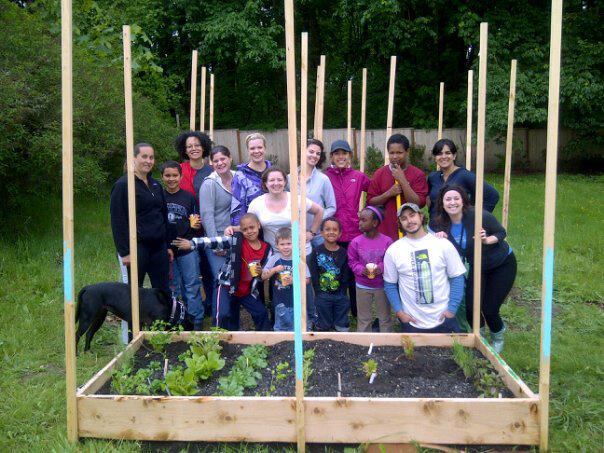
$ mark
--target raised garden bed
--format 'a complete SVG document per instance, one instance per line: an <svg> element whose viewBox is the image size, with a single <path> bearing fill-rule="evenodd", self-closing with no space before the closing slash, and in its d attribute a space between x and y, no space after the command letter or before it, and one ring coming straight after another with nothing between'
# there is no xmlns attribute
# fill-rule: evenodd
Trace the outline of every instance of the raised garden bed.
<svg viewBox="0 0 604 453"><path fill-rule="evenodd" d="M449 444L538 444L538 399L510 369L480 341L476 345L474 335L310 333L304 335L304 349L314 351L304 399L306 442L337 443L396 443L423 442ZM153 392L166 394L149 396L111 394L117 387L111 385L112 374L127 364L133 364L132 374L154 361L163 365L165 355L153 352L147 340L157 334L145 332L140 334L126 349L78 391L79 436L90 437L153 440L278 442L296 442L296 426L293 369L293 335L289 333L232 332L210 334L221 338L223 365L208 378L200 380L193 396L167 396L168 389L155 387ZM497 391L494 398L482 397L484 390L477 389L453 361L452 346L455 341L490 361L506 388ZM241 396L212 396L227 394L234 384L227 379L237 360L247 345L264 345L268 347L265 363L257 371L255 384L244 389ZM194 333L181 333L173 336L174 343L167 345L165 354L171 371L178 368L178 356L189 349L187 341ZM377 363L377 376L370 385L363 369L369 358ZM163 367L156 366L147 383L158 377L163 380ZM409 338L414 346L413 359L404 350ZM341 379L341 397L338 396L338 372ZM374 344L371 356L367 356L368 346Z"/></svg>

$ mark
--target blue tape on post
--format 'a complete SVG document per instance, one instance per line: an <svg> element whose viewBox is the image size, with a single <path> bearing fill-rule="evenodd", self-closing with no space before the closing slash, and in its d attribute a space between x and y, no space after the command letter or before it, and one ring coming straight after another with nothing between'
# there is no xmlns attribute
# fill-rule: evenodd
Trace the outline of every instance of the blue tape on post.
<svg viewBox="0 0 604 453"><path fill-rule="evenodd" d="M292 260L293 268L293 291L294 313L294 343L295 361L296 379L302 380L303 376L303 356L301 322L301 298L300 275L300 271L299 266L300 262L299 233L299 222L295 220L292 224L292 243L294 243Z"/></svg>
<svg viewBox="0 0 604 453"><path fill-rule="evenodd" d="M73 303L73 280L72 257L72 250L68 247L66 242L64 242L64 253L63 257L64 271L64 291L65 301L68 303Z"/></svg>
<svg viewBox="0 0 604 453"><path fill-rule="evenodd" d="M543 337L542 341L543 347L543 356L549 359L551 353L552 317L553 295L554 260L554 249L548 248L546 252L544 273L545 287L544 311L543 328Z"/></svg>

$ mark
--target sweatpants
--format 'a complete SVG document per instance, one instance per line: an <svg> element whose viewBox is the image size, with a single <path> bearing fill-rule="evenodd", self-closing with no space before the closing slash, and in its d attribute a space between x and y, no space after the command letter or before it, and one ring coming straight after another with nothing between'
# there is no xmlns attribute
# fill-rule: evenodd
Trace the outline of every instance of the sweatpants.
<svg viewBox="0 0 604 453"><path fill-rule="evenodd" d="M486 322L491 332L499 332L503 327L503 322L500 315L500 308L513 286L517 271L517 262L513 251L507 257L501 265L491 270L483 272L481 278L481 317L480 322L481 328ZM473 299L473 272L471 268L466 284L466 317L468 322L472 327Z"/></svg>
<svg viewBox="0 0 604 453"><path fill-rule="evenodd" d="M267 310L260 297L256 298L250 295L240 297L229 294L230 287L223 285L219 285L215 290L216 298L216 302L213 307L214 310L212 322L218 327L233 331L239 330L240 308L242 306L249 312L254 322L257 331L268 331L272 330Z"/></svg>
<svg viewBox="0 0 604 453"><path fill-rule="evenodd" d="M371 289L356 287L357 299L357 332L372 332L373 314L372 309L375 304L376 313L379 321L380 332L392 332L393 323L391 313L391 307L382 288Z"/></svg>

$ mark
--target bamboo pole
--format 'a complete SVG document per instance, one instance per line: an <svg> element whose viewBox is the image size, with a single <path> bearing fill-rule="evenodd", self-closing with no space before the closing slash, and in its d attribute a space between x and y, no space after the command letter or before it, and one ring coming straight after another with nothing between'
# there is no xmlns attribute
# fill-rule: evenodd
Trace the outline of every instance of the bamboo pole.
<svg viewBox="0 0 604 453"><path fill-rule="evenodd" d="M467 115L466 138L466 168L471 171L472 135L472 124L473 102L473 70L468 70L467 95Z"/></svg>
<svg viewBox="0 0 604 453"><path fill-rule="evenodd" d="M126 139L128 195L129 237L130 259L130 278L129 282L131 291L132 327L133 338L139 334L139 302L138 279L138 259L137 250L136 207L134 164L134 143L131 68L131 50L130 25L123 25L124 77L125 107L126 131Z"/></svg>
<svg viewBox="0 0 604 453"><path fill-rule="evenodd" d="M396 56L391 56L390 75L387 116L386 135L386 143L389 138L392 134L393 117L394 101L395 81L396 73ZM388 151L386 145L384 153L384 161L386 165L389 164L389 160ZM397 199L397 210L400 205L400 195Z"/></svg>
<svg viewBox="0 0 604 453"><path fill-rule="evenodd" d="M443 125L444 103L444 90L445 86L444 82L440 82L439 102L438 125L438 137L437 135L438 140L442 139L443 129Z"/></svg>
<svg viewBox="0 0 604 453"><path fill-rule="evenodd" d="M352 80L348 80L347 87L347 141L350 145L352 142Z"/></svg>
<svg viewBox="0 0 604 453"><path fill-rule="evenodd" d="M362 74L362 86L361 109L361 123L360 156L360 170L363 174L365 171L366 139L366 96L367 74L367 69L363 67ZM363 196L361 198L359 204L359 210L361 210L364 204Z"/></svg>
<svg viewBox="0 0 604 453"><path fill-rule="evenodd" d="M67 437L69 442L74 443L78 441L78 422L76 393L77 389L76 368L75 320L74 299L74 220L73 197L73 117L72 64L73 58L72 35L72 0L61 0L61 54L62 76L61 82L62 88L62 180L63 258L64 304L66 379L66 406Z"/></svg>
<svg viewBox="0 0 604 453"><path fill-rule="evenodd" d="M546 174L545 189L543 273L542 292L540 364L539 373L539 391L540 451L548 451L549 413L550 366L552 318L554 263L554 245L556 200L559 110L560 72L562 21L562 0L552 0L550 50L548 109Z"/></svg>
<svg viewBox="0 0 604 453"><path fill-rule="evenodd" d="M295 346L295 366L296 380L295 385L296 407L296 428L297 446L299 452L305 452L305 429L304 408L303 365L301 322L300 277L299 267L300 259L300 249L295 246L300 241L298 190L296 178L292 177L290 186L292 217L293 269L294 314ZM294 9L293 0L284 0L286 48L287 91L288 101L288 136L290 167L290 175L297 175L297 137L296 114L296 84L295 61L294 24Z"/></svg>
<svg viewBox="0 0 604 453"><path fill-rule="evenodd" d="M509 210L509 199L511 179L511 172L512 150L513 140L514 118L514 114L516 91L516 80L517 60L513 59L511 62L510 83L509 92L508 117L506 143L505 168L504 175L504 191L502 215L502 226L507 230L508 226Z"/></svg>
<svg viewBox="0 0 604 453"><path fill-rule="evenodd" d="M482 260L482 243L480 239L480 233L482 228L483 212L484 162L486 108L487 53L488 45L488 23L484 22L480 24L480 46L479 69L478 100L477 139L476 168L475 211L474 245L473 306L473 332L477 339L480 335L481 284Z"/></svg>
<svg viewBox="0 0 604 453"><path fill-rule="evenodd" d="M306 243L307 219L306 214L307 206L306 202L307 186L307 172L306 159L307 139L308 77L308 33L304 31L301 35L301 90L300 113L300 195L301 202L300 214L300 250L305 252L301 254L300 279L301 301L301 329L303 332L307 330L307 310L306 277ZM292 181L295 173L290 173Z"/></svg>
<svg viewBox="0 0 604 453"><path fill-rule="evenodd" d="M201 69L201 84L200 89L201 93L200 104L200 126L199 130L205 133L205 115L206 93L206 68L204 65Z"/></svg>
<svg viewBox="0 0 604 453"><path fill-rule="evenodd" d="M197 69L198 51L193 49L192 56L192 61L191 84L190 112L190 130L196 130L196 105L197 73Z"/></svg>
<svg viewBox="0 0 604 453"><path fill-rule="evenodd" d="M317 78L320 80L320 84L317 89L318 95L318 108L315 112L315 138L322 141L323 137L324 111L325 85L326 61L325 55L321 55L319 68L320 76Z"/></svg>
<svg viewBox="0 0 604 453"><path fill-rule="evenodd" d="M214 106L215 84L215 76L212 72L210 75L210 90L209 113L209 137L213 142L214 124Z"/></svg>

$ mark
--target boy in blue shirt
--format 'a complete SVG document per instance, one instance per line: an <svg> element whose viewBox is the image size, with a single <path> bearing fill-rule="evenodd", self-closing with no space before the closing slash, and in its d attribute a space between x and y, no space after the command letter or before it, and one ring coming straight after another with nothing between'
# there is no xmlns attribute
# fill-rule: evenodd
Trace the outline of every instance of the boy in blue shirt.
<svg viewBox="0 0 604 453"><path fill-rule="evenodd" d="M174 161L167 161L160 167L168 213L168 235L171 241L177 237L193 238L194 230L201 227L198 213L197 204L193 195L185 190L180 189L180 182L182 175L180 165ZM183 251L173 247L174 259L171 264L170 281L170 288L174 297L182 297L187 308L187 312L192 322L194 330L201 330L204 314L201 293L199 254L187 250Z"/></svg>
<svg viewBox="0 0 604 453"><path fill-rule="evenodd" d="M274 285L273 290L273 302L275 313L274 331L293 331L294 316L293 301L293 276L292 253L292 237L291 228L285 227L278 230L275 237L276 246L279 252L271 255L263 269L262 274L262 281L269 280ZM306 271L306 282L309 283L310 279L310 273L307 266Z"/></svg>

